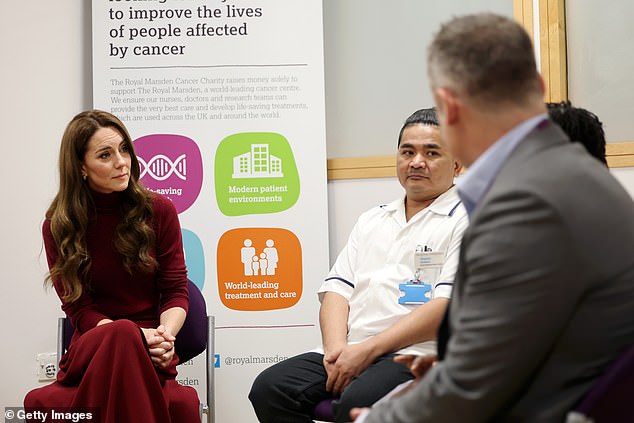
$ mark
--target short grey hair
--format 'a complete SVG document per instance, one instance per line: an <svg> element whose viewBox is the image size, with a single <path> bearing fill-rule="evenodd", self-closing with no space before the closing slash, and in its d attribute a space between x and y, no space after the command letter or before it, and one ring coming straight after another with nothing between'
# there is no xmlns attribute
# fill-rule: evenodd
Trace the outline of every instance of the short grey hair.
<svg viewBox="0 0 634 423"><path fill-rule="evenodd" d="M457 17L442 25L428 49L428 66L429 78L433 89L443 87L449 88L477 102L488 104L505 103L524 104L535 95L542 96L532 42L525 30L517 23L506 17L490 13L482 13Z"/></svg>

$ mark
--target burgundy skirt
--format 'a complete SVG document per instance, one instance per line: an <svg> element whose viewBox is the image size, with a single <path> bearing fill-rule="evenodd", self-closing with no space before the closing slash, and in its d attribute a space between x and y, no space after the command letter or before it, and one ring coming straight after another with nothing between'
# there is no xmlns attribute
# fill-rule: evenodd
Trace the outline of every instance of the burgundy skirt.
<svg viewBox="0 0 634 423"><path fill-rule="evenodd" d="M137 324L128 320L117 321L96 327L79 336L74 337L67 352L62 358L56 381L49 385L30 391L25 398L24 405L26 411L50 412L54 410L62 416L66 413L91 413L94 417L86 422L113 423L139 422L158 423L199 423L199 400L195 389L178 384L175 379L178 360L176 356L167 369L159 370L152 363L144 337Z"/></svg>

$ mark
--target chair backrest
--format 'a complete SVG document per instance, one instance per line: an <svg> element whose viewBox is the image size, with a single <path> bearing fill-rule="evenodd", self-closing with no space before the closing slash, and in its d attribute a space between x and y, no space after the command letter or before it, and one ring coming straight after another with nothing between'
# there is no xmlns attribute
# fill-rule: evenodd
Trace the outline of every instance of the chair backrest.
<svg viewBox="0 0 634 423"><path fill-rule="evenodd" d="M181 363L189 360L201 354L207 348L208 334L208 320L205 300L201 292L193 282L189 279L188 283L189 293L189 306L186 319L179 333L175 342L175 349L179 357Z"/></svg>
<svg viewBox="0 0 634 423"><path fill-rule="evenodd" d="M175 342L175 347L181 363L185 362L204 352L207 346L209 332L206 305L203 295L196 285L190 280L188 280L189 298L189 307L186 319L181 329ZM62 336L61 353L64 353L68 348L74 332L74 327L68 318L63 319ZM57 357L61 357L60 353Z"/></svg>
<svg viewBox="0 0 634 423"><path fill-rule="evenodd" d="M634 422L634 343L615 360L595 383L575 409L575 411L591 418L598 423L605 422Z"/></svg>

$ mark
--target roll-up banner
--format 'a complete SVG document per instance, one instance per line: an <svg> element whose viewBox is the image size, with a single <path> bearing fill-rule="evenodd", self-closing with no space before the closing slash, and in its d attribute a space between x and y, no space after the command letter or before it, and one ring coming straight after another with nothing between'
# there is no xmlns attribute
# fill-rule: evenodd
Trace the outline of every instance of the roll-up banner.
<svg viewBox="0 0 634 423"><path fill-rule="evenodd" d="M319 344L317 289L328 269L326 166L323 55L322 1L314 0L92 0L92 14L94 107L112 112L124 122L132 136L141 167L141 182L149 189L171 199L179 213L189 277L203 291L209 315L215 315L215 413L217 422L257 422L247 398L251 383L261 370L287 357L307 350ZM195 387L205 399L205 355L179 366L179 383Z"/></svg>

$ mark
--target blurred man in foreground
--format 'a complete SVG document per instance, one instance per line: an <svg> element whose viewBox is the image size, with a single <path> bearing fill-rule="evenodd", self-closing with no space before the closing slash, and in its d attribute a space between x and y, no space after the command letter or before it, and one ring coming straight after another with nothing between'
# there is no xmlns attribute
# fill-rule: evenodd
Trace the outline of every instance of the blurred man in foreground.
<svg viewBox="0 0 634 423"><path fill-rule="evenodd" d="M548 118L543 100L544 84L536 69L530 38L516 22L490 13L458 17L443 25L429 48L428 71L441 125L441 135L457 158L470 168L458 184L458 192L470 216L470 225L464 235L452 299L438 336L438 361L411 391L378 405L357 420L365 423L470 422L560 422L619 353L634 341L634 206L629 196L602 164L576 145Z"/></svg>

